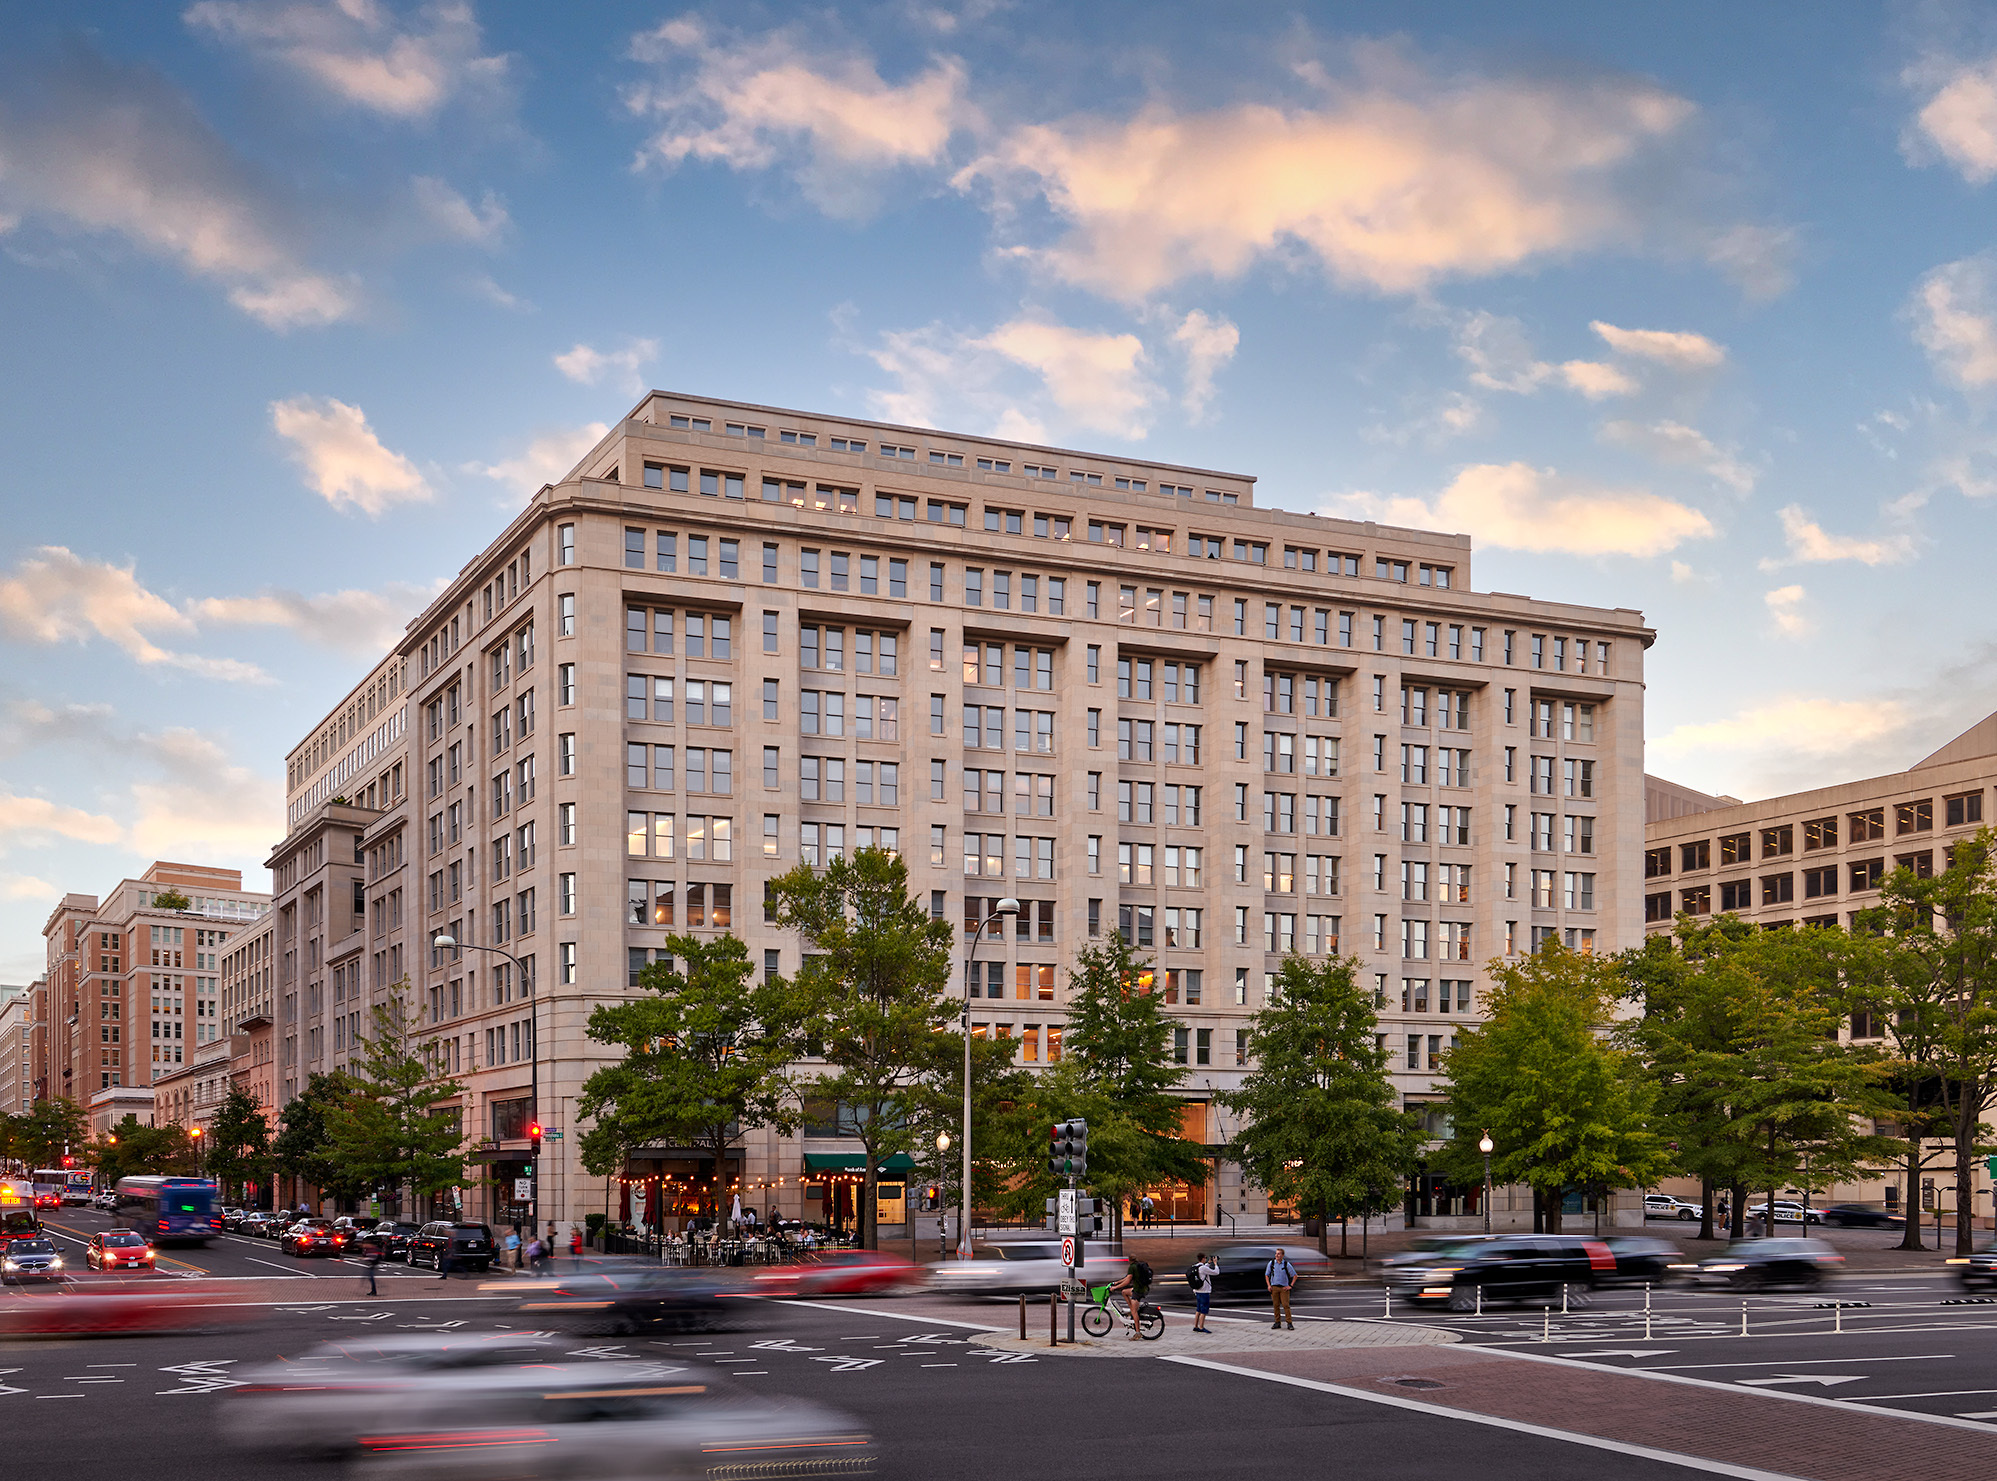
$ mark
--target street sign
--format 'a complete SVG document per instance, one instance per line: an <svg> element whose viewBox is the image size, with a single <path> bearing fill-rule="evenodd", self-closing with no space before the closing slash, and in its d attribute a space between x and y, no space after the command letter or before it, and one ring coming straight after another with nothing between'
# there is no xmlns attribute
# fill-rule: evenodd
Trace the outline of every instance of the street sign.
<svg viewBox="0 0 1997 1481"><path fill-rule="evenodd" d="M1064 1236L1061 1242L1062 1250L1062 1262L1065 1267L1072 1269L1077 1265L1076 1239L1072 1236Z"/></svg>
<svg viewBox="0 0 1997 1481"><path fill-rule="evenodd" d="M1076 1191L1070 1188L1058 1192L1057 1232L1065 1236L1073 1236L1077 1231ZM1074 1263L1069 1259L1068 1264Z"/></svg>
<svg viewBox="0 0 1997 1481"><path fill-rule="evenodd" d="M1060 1289L1061 1294L1065 1299L1074 1300L1087 1300L1089 1293L1087 1282L1080 1280L1069 1280L1065 1279L1061 1282Z"/></svg>
<svg viewBox="0 0 1997 1481"><path fill-rule="evenodd" d="M544 1139L550 1141L560 1141L564 1139L564 1132L558 1128L545 1128L542 1134Z"/></svg>
<svg viewBox="0 0 1997 1481"><path fill-rule="evenodd" d="M529 1178L515 1178L514 1183L514 1197L516 1201L523 1202L531 1201L533 1197L533 1180Z"/></svg>

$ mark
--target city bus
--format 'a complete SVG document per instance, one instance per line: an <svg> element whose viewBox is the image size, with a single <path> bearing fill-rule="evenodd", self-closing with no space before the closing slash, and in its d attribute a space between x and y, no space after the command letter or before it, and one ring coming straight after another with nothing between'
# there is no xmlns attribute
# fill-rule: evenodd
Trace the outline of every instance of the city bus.
<svg viewBox="0 0 1997 1481"><path fill-rule="evenodd" d="M35 1237L41 1232L33 1185L25 1180L0 1180L0 1247L10 1239Z"/></svg>
<svg viewBox="0 0 1997 1481"><path fill-rule="evenodd" d="M205 1243L221 1231L217 1184L209 1179L179 1177L141 1176L122 1178L116 1183L112 1225L136 1231L155 1244Z"/></svg>
<svg viewBox="0 0 1997 1481"><path fill-rule="evenodd" d="M53 1191L58 1205L88 1205L91 1201L93 1175L88 1169L50 1168L34 1170L30 1176L37 1187L38 1200Z"/></svg>
<svg viewBox="0 0 1997 1481"><path fill-rule="evenodd" d="M32 1171L29 1176L33 1186L35 1207L40 1208L61 1208L68 1173L60 1168L45 1168Z"/></svg>

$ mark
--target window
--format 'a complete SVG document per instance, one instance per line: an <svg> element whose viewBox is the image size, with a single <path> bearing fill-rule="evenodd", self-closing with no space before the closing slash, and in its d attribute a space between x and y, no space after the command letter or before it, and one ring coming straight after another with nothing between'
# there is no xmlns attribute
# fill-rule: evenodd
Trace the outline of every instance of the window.
<svg viewBox="0 0 1997 1481"><path fill-rule="evenodd" d="M1785 873L1761 877L1761 904L1765 906L1787 903L1794 899L1794 875Z"/></svg>
<svg viewBox="0 0 1997 1481"><path fill-rule="evenodd" d="M1786 824L1761 829L1761 857L1765 859L1790 855L1794 850L1794 827Z"/></svg>
<svg viewBox="0 0 1997 1481"><path fill-rule="evenodd" d="M1883 809L1875 808L1846 815L1849 826L1849 841L1854 844L1883 838L1885 834Z"/></svg>
<svg viewBox="0 0 1997 1481"><path fill-rule="evenodd" d="M1719 841L1720 856L1719 863L1722 868L1751 861L1751 835L1745 832L1722 836Z"/></svg>
<svg viewBox="0 0 1997 1481"><path fill-rule="evenodd" d="M1647 849L1644 853L1644 875L1646 879L1668 876L1671 871L1671 850L1669 846Z"/></svg>
<svg viewBox="0 0 1997 1481"><path fill-rule="evenodd" d="M1702 886L1681 890L1680 894L1681 908L1683 912L1695 915L1702 915L1711 913L1711 887Z"/></svg>
<svg viewBox="0 0 1997 1481"><path fill-rule="evenodd" d="M1923 799L1917 801L1900 803L1895 805L1895 833L1902 835L1911 832L1928 831L1933 829L1933 799Z"/></svg>
<svg viewBox="0 0 1997 1481"><path fill-rule="evenodd" d="M1750 880L1723 881L1720 885L1720 909L1724 912L1749 910L1753 903L1752 885Z"/></svg>
<svg viewBox="0 0 1997 1481"><path fill-rule="evenodd" d="M1804 898L1809 899L1835 897L1838 892L1837 867L1830 865L1803 870L1804 888Z"/></svg>
<svg viewBox="0 0 1997 1481"><path fill-rule="evenodd" d="M1710 841L1705 840L1680 844L1681 871L1690 872L1710 868Z"/></svg>
<svg viewBox="0 0 1997 1481"><path fill-rule="evenodd" d="M1945 826L1956 827L1982 822L1982 792L1978 791L1944 798L1945 816Z"/></svg>
<svg viewBox="0 0 1997 1481"><path fill-rule="evenodd" d="M1877 890L1882 883L1885 871L1885 862L1882 857L1868 860L1854 861L1849 865L1849 887L1851 892Z"/></svg>
<svg viewBox="0 0 1997 1481"><path fill-rule="evenodd" d="M1803 825L1803 847L1806 852L1836 847L1838 843L1838 819L1833 816L1806 821Z"/></svg>

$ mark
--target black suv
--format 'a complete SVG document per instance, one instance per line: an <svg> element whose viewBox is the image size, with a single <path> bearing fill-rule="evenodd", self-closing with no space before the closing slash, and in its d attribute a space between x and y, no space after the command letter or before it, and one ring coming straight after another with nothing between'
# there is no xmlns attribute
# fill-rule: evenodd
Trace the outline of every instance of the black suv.
<svg viewBox="0 0 1997 1481"><path fill-rule="evenodd" d="M1616 1257L1604 1243L1591 1238L1549 1235L1509 1235L1463 1242L1390 1267L1387 1274L1389 1292L1411 1303L1440 1302L1459 1313L1478 1309L1480 1291L1483 1303L1565 1298L1569 1306L1587 1306L1593 1286L1616 1272Z"/></svg>
<svg viewBox="0 0 1997 1481"><path fill-rule="evenodd" d="M481 1272L489 1270L495 1258L495 1245L490 1228L482 1223L460 1223L449 1221L435 1221L424 1225L409 1239L406 1258L412 1267L423 1266L441 1270L444 1253L448 1251L453 1268Z"/></svg>
<svg viewBox="0 0 1997 1481"><path fill-rule="evenodd" d="M375 1225L371 1233L363 1234L363 1239L371 1238L382 1246L384 1260L409 1259L411 1241L420 1231L422 1226L410 1221L384 1219Z"/></svg>

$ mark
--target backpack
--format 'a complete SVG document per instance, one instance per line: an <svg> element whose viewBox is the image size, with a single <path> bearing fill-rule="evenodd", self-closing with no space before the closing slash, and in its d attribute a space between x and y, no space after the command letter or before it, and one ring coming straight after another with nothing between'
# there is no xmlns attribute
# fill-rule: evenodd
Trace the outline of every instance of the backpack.
<svg viewBox="0 0 1997 1481"><path fill-rule="evenodd" d="M1153 1270L1147 1263L1140 1259L1133 1259L1130 1263L1130 1270L1138 1285L1148 1288L1152 1285L1154 1278Z"/></svg>
<svg viewBox="0 0 1997 1481"><path fill-rule="evenodd" d="M1185 1279L1189 1288L1197 1292L1202 1282L1201 1265L1197 1264L1187 1268L1185 1272Z"/></svg>

